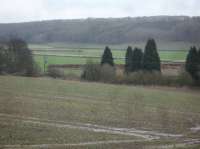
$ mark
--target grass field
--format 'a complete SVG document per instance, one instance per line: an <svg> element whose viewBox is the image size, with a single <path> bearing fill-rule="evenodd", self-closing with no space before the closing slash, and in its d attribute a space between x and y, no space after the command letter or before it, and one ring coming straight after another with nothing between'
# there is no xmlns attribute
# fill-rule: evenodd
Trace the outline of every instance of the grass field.
<svg viewBox="0 0 200 149"><path fill-rule="evenodd" d="M34 147L39 148L41 144L46 144L46 147L55 148L64 148L70 144L72 147L89 148L129 148L134 147L140 149L144 146L149 146L161 144L162 145L181 142L185 140L199 139L200 111L200 94L198 90L167 88L140 87L111 85L104 84L73 81L56 80L47 78L30 78L6 76L0 76L0 145L12 145L17 148L17 145L40 145ZM25 148L32 147L34 146L26 146ZM3 146L8 148L11 146Z"/></svg>
<svg viewBox="0 0 200 149"><path fill-rule="evenodd" d="M105 45L83 44L75 44L53 43L48 43L46 44L31 44L30 47L33 51L34 54L38 54L40 55L35 55L35 59L38 64L42 67L43 67L44 63L44 59L42 55L53 55L51 56L47 56L48 62L48 64L85 64L86 62L89 58L88 57L94 61L99 62L101 57L103 53L104 48ZM170 43L163 43L161 42L158 46L159 52L161 59L161 60L178 61L184 61L186 57L188 49L192 45L194 44L190 43L184 43L180 42ZM143 48L144 48L145 44L143 43L138 43L136 44L132 44L112 45L110 46L112 50L113 56L115 59L115 63L118 64L124 64L124 59L126 51L127 45L131 45L136 46Z"/></svg>

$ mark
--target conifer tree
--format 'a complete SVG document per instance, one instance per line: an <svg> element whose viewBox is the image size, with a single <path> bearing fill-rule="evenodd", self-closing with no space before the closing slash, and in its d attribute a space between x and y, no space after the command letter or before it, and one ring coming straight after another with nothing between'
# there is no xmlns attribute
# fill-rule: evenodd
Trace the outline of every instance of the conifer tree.
<svg viewBox="0 0 200 149"><path fill-rule="evenodd" d="M101 65L108 64L112 66L114 66L114 63L112 53L109 47L107 45L102 56L101 63Z"/></svg>
<svg viewBox="0 0 200 149"><path fill-rule="evenodd" d="M132 71L133 57L132 59L133 55L133 51L131 46L130 45L127 49L126 53L125 62L125 71L127 74L131 72Z"/></svg>
<svg viewBox="0 0 200 149"><path fill-rule="evenodd" d="M191 75L194 80L198 80L198 70L199 60L198 56L199 58L198 54L199 55L197 50L195 46L193 48L192 46L187 56L186 61L185 68L187 72Z"/></svg>
<svg viewBox="0 0 200 149"><path fill-rule="evenodd" d="M142 65L143 65L143 70L148 71L161 71L160 60L159 53L158 55L156 43L154 39L149 39L145 47L145 48Z"/></svg>
<svg viewBox="0 0 200 149"><path fill-rule="evenodd" d="M132 63L132 71L135 72L133 71L138 71L142 69L142 63L143 53L141 49L137 48L135 48L133 52Z"/></svg>

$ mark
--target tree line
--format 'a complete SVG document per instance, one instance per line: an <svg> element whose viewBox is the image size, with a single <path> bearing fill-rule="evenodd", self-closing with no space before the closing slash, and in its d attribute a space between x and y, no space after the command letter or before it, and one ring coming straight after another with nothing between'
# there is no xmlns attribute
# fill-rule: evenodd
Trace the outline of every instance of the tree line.
<svg viewBox="0 0 200 149"><path fill-rule="evenodd" d="M126 53L125 60L125 64L124 68L125 72L127 75L132 73L135 72L143 71L143 73L148 72L148 73L155 72L155 71L160 73L161 71L161 62L159 54L157 50L157 46L156 43L154 39L149 39L145 47L144 51L144 53L142 49L135 47L133 50L131 46L128 46ZM196 84L200 84L200 47L199 50L194 46L189 51L186 58L185 65L185 71L191 76L195 83ZM104 51L101 61L101 65L108 64L113 67L114 66L114 62L112 54L111 49L107 46Z"/></svg>
<svg viewBox="0 0 200 149"><path fill-rule="evenodd" d="M0 73L17 74L29 76L33 76L38 72L38 68L35 62L31 51L28 47L27 43L23 40L15 38L16 39L11 39L3 44L0 45ZM126 75L133 74L131 73L137 72L148 73L157 72L161 74L161 63L160 58L158 52L156 43L154 39L149 39L146 44L144 51L141 49L136 47L133 49L129 45L126 51L124 71ZM200 48L198 49L194 45L189 51L186 59L185 66L185 71L189 73L193 80L198 84L200 84ZM107 45L102 56L100 66L107 64L114 68L115 64L114 65L114 60L111 49ZM94 65L92 69L95 78L99 76L99 72L103 74L98 65ZM109 73L110 77L114 74L111 70ZM107 67L106 69L111 69ZM103 76L106 78L106 75ZM85 74L82 76L85 76L86 72Z"/></svg>
<svg viewBox="0 0 200 149"><path fill-rule="evenodd" d="M125 60L125 72L128 74L132 72L136 72L141 70L146 71L151 71L149 72L156 71L160 72L161 70L161 63L159 55L157 51L157 47L156 43L154 39L149 39L146 44L144 52L143 53L142 49L138 48L137 47L133 50L131 46L128 46L126 53ZM114 66L114 62L111 50L109 47L106 47L103 54L101 62L101 65L106 64L106 63L112 66Z"/></svg>
<svg viewBox="0 0 200 149"><path fill-rule="evenodd" d="M44 21L23 23L5 24L0 24L0 40L6 39L5 40L10 38L10 36L15 37L19 37L29 42L36 43L58 42L79 43L91 43L106 44L110 43L114 44L125 43L137 42L141 42L145 40L149 37L154 37L163 41L173 41L196 42L200 42L200 17L174 16L155 16L153 17L119 18L97 19L93 18L89 19L67 20L60 20Z"/></svg>

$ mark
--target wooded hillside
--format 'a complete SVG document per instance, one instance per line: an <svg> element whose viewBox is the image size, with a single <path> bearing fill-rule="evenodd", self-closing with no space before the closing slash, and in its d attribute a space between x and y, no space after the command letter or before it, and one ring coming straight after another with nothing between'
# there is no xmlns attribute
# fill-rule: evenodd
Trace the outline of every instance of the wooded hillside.
<svg viewBox="0 0 200 149"><path fill-rule="evenodd" d="M164 41L175 41L200 42L200 17L174 16L158 16L154 17L148 17L126 18L115 18L105 19L96 19L88 18L90 19L68 20L58 20L46 21L34 22L22 23L4 24L0 24L0 36L1 40L5 40L7 38L15 36L19 37L29 42L38 42L42 43L49 42L68 42L91 43L104 43L102 44L110 43L127 43L141 41L146 41L149 37Z"/></svg>

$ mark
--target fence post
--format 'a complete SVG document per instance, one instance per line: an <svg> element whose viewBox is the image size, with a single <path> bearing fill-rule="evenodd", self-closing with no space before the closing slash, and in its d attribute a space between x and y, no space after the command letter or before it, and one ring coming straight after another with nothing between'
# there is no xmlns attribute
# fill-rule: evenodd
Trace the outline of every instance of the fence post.
<svg viewBox="0 0 200 149"><path fill-rule="evenodd" d="M44 73L46 73L46 65L48 62L48 57L44 55L43 57L44 65Z"/></svg>

